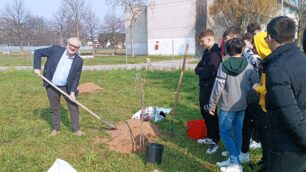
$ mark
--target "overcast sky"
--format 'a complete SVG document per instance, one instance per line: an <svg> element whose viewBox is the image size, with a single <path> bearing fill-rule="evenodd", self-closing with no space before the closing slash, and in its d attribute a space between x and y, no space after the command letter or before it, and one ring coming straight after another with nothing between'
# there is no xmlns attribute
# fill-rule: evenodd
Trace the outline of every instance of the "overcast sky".
<svg viewBox="0 0 306 172"><path fill-rule="evenodd" d="M26 9L30 11L32 15L36 16L40 16L49 19L51 19L61 4L61 0L22 0L24 4ZM106 5L106 0L85 0L86 3L90 4L91 7L96 15L102 20L107 13L114 10L112 6L107 4ZM13 3L15 1L13 0L0 0L0 10L2 10L7 2ZM115 10L117 15L121 15L124 13L118 8L116 9Z"/></svg>

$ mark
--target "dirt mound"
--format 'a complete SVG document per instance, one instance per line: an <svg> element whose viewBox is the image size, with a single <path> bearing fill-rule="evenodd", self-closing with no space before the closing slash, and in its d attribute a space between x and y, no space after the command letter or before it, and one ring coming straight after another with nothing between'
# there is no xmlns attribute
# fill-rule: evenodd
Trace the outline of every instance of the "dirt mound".
<svg viewBox="0 0 306 172"><path fill-rule="evenodd" d="M133 153L141 151L143 151L145 147L140 145L146 145L147 142L153 142L154 140L159 134L157 127L153 125L148 122L143 122L143 124L142 125L140 120L136 120L130 119L126 121L118 123L117 128L117 130L110 130L106 132L112 137L109 140L104 138L99 137L95 137L94 144L103 143L107 144L111 150L122 153ZM139 141L143 139L143 142ZM144 143L142 144L139 143Z"/></svg>
<svg viewBox="0 0 306 172"><path fill-rule="evenodd" d="M91 82L87 82L87 83L80 84L78 87L79 92L80 94L85 93L92 93L103 89L99 86Z"/></svg>

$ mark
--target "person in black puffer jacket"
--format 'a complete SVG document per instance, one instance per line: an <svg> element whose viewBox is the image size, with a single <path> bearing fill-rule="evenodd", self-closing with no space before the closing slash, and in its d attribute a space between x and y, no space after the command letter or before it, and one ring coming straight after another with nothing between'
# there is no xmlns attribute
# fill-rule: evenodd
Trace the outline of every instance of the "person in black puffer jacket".
<svg viewBox="0 0 306 172"><path fill-rule="evenodd" d="M299 49L294 41L296 30L296 23L291 19L284 16L273 18L267 25L267 34L266 41L272 51L272 53L263 60L263 66L266 73L266 89L267 87L266 102L267 112L264 117L265 142L267 146L267 159L265 162L266 171L272 172L276 171L297 172L301 172L306 170L306 78L306 55Z"/></svg>

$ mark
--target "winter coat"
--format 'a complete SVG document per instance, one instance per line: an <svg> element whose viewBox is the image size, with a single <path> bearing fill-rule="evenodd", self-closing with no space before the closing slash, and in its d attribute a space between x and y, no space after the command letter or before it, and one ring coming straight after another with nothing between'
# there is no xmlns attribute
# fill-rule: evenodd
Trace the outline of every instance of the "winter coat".
<svg viewBox="0 0 306 172"><path fill-rule="evenodd" d="M262 62L266 75L266 86L267 90L266 99L266 107L268 111L264 117L264 121L265 133L267 138L267 146L273 149L287 151L291 151L306 152L306 78L305 80L306 72L306 55L299 49L295 43L288 43L277 48Z"/></svg>

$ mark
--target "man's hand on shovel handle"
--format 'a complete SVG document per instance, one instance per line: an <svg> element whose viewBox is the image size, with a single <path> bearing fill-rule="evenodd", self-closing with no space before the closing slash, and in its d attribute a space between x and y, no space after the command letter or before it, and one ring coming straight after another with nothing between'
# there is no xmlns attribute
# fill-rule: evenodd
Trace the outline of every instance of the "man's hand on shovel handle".
<svg viewBox="0 0 306 172"><path fill-rule="evenodd" d="M34 73L39 77L41 77L41 70L39 69L34 69Z"/></svg>
<svg viewBox="0 0 306 172"><path fill-rule="evenodd" d="M69 98L72 102L75 102L76 100L75 93L73 92L71 92Z"/></svg>

